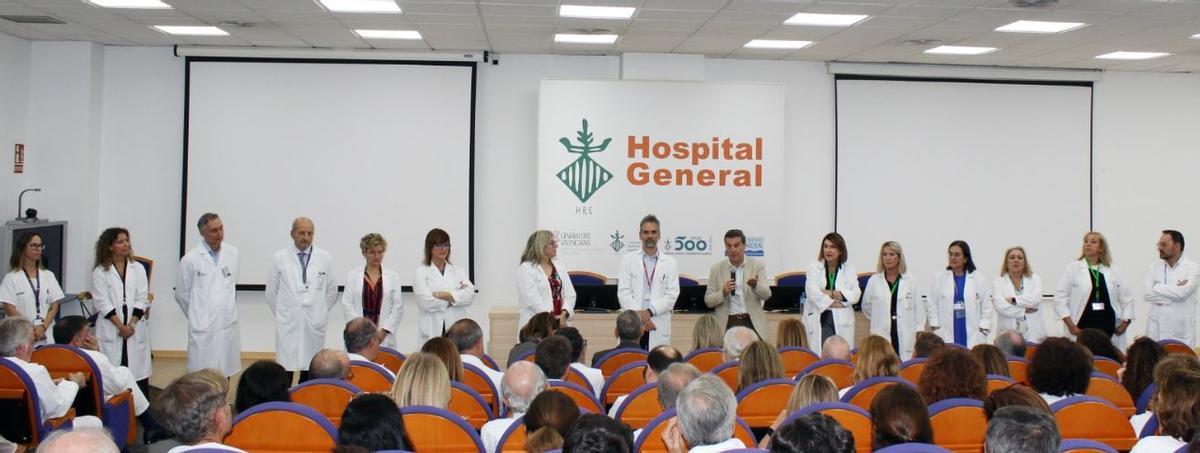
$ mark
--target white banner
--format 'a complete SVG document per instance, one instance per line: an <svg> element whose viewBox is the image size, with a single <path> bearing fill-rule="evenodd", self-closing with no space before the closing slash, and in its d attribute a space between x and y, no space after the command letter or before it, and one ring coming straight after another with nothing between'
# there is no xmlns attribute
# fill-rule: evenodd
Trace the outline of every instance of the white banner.
<svg viewBox="0 0 1200 453"><path fill-rule="evenodd" d="M742 229L748 239L748 255L764 259L769 273L778 272L782 229L784 142L784 91L782 85L678 82L542 80L539 104L538 157L538 227L558 232L559 256L569 270L585 270L616 277L620 256L639 247L638 226L641 217L653 213L661 220L660 250L677 258L681 273L707 280L709 267L724 256L723 234L730 228Z"/></svg>

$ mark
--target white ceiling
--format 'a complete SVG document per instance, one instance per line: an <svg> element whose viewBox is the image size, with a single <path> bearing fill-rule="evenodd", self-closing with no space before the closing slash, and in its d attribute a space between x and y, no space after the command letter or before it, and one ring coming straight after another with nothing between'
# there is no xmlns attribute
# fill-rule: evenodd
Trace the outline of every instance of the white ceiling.
<svg viewBox="0 0 1200 453"><path fill-rule="evenodd" d="M29 25L0 20L0 32L33 40L80 40L112 45L141 46L190 45L322 48L373 48L423 51L486 50L496 53L615 54L626 52L701 53L714 58L728 58L952 64L1109 69L1143 71L1200 71L1200 40L1187 39L1200 31L1200 0L1062 0L1050 8L1017 8L1008 0L565 0L571 4L638 7L631 20L597 20L558 18L559 0L397 0L404 14L364 14L330 13L313 0L164 0L172 10L105 9L76 0L0 0L0 14L49 15L69 22L65 25ZM1088 22L1089 26L1057 35L999 33L992 29L1019 19ZM849 28L782 25L783 21L797 12L870 14L869 20ZM223 27L231 37L177 37L152 30L149 25L215 25L228 20L255 23L254 28ZM552 35L582 28L607 28L621 36L614 45L554 44ZM915 39L935 39L945 44L998 47L999 51L981 56L940 56L921 53L928 47L903 43ZM364 40L351 31L356 28L415 29L425 38L421 41ZM813 40L817 43L800 51L743 49L750 39ZM1094 60L1093 56L1118 50L1172 52L1169 57L1136 62Z"/></svg>

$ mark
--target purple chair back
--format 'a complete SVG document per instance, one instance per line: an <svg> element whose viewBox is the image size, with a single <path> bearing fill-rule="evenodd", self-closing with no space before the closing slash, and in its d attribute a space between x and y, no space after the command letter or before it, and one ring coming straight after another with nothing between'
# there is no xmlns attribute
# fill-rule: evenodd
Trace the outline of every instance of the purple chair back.
<svg viewBox="0 0 1200 453"><path fill-rule="evenodd" d="M235 427L238 423L247 418L256 414L273 411L279 411L288 412L300 415L314 422L324 430L336 444L338 438L337 429L326 417L315 410L306 406L300 404L288 402L267 402L256 405L237 415L232 423Z"/></svg>
<svg viewBox="0 0 1200 453"><path fill-rule="evenodd" d="M18 365L4 358L0 358L0 365L8 369L16 375L22 382L25 387L27 404L31 404L34 426L30 427L31 432L36 429L39 439L45 439L50 430L42 416L40 399L37 393L36 386L29 375ZM71 424L69 423L64 427L69 428Z"/></svg>
<svg viewBox="0 0 1200 453"><path fill-rule="evenodd" d="M609 351L602 356L596 359L592 365L594 368L601 369L604 362L618 354L625 353L640 353L643 357L641 361L645 361L645 357L648 355L647 351L639 348L622 348Z"/></svg>
<svg viewBox="0 0 1200 453"><path fill-rule="evenodd" d="M709 347L703 348L693 350L684 357L685 363L695 356L701 353L708 352L722 352L722 348L716 347Z"/></svg>
<svg viewBox="0 0 1200 453"><path fill-rule="evenodd" d="M850 402L856 396L865 389L877 384L891 383L905 385L910 387L916 389L915 385L907 380L902 378L896 377L881 376L867 379L853 386L841 399L842 402Z"/></svg>
<svg viewBox="0 0 1200 453"><path fill-rule="evenodd" d="M1082 395L1077 395L1062 399L1050 405L1051 411L1052 413L1070 405L1082 402L1095 402L1107 405L1117 410L1117 407L1110 402L1099 398Z"/></svg>
<svg viewBox="0 0 1200 453"><path fill-rule="evenodd" d="M1151 416L1143 427L1141 431L1138 435L1139 439L1146 437L1155 435L1159 428L1159 421L1156 414Z"/></svg>
<svg viewBox="0 0 1200 453"><path fill-rule="evenodd" d="M500 437L497 444L495 451L499 451L503 450L503 447L508 440L516 430L524 426L523 423L523 417L518 417L508 426Z"/></svg>
<svg viewBox="0 0 1200 453"><path fill-rule="evenodd" d="M639 387L632 392L629 393L623 401L623 404L617 408L614 419L620 421L626 407L627 403L631 401L638 396L652 389L656 389L657 383L647 383Z"/></svg>
<svg viewBox="0 0 1200 453"><path fill-rule="evenodd" d="M479 393L469 386L460 382L455 381L451 381L452 388L456 388L470 396L475 400L478 405L484 408L488 420L492 420L496 417L491 409L491 404L485 401Z"/></svg>
<svg viewBox="0 0 1200 453"><path fill-rule="evenodd" d="M1060 450L1058 451L1065 453L1078 450L1092 450L1101 451L1109 453L1117 453L1117 451L1108 445L1093 440L1083 439L1064 439L1060 444Z"/></svg>
<svg viewBox="0 0 1200 453"><path fill-rule="evenodd" d="M485 451L484 447L478 433L458 415L443 409L429 406L409 406L400 408L401 415L418 414L434 415L447 420L454 424L464 431L471 439L477 447L477 451Z"/></svg>
<svg viewBox="0 0 1200 453"><path fill-rule="evenodd" d="M486 365L496 371L505 371L500 368L498 364L493 358L486 354L484 354L481 359Z"/></svg>
<svg viewBox="0 0 1200 453"><path fill-rule="evenodd" d="M362 393L361 389L354 385L344 380L327 378L323 378L319 379L312 379L303 383L294 386L289 389L289 394L304 388L317 385L331 385L339 387L356 394Z"/></svg>
<svg viewBox="0 0 1200 453"><path fill-rule="evenodd" d="M970 398L951 398L939 401L929 406L929 415L932 416L943 411L959 407L973 407L982 408L983 406L982 401Z"/></svg>
<svg viewBox="0 0 1200 453"><path fill-rule="evenodd" d="M1150 400L1156 391L1156 384L1152 382L1144 390L1138 398L1136 402L1136 413L1141 414L1145 412Z"/></svg>
<svg viewBox="0 0 1200 453"><path fill-rule="evenodd" d="M373 362L361 361L351 361L351 365L355 365L362 366L374 369L381 374L386 377L389 382L394 382L394 377L391 372L381 365Z"/></svg>
<svg viewBox="0 0 1200 453"><path fill-rule="evenodd" d="M951 451L937 445L915 442L912 443L906 443L898 444L883 448L875 451L875 453L949 453Z"/></svg>

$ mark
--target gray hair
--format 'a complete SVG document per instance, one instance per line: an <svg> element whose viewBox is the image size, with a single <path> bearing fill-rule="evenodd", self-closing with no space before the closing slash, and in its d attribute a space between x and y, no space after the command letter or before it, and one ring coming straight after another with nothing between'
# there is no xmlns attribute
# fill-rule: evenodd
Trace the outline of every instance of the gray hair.
<svg viewBox="0 0 1200 453"><path fill-rule="evenodd" d="M641 319L637 312L632 310L624 310L618 316L616 322L616 328L619 339L629 341L637 341L643 334L643 328Z"/></svg>
<svg viewBox="0 0 1200 453"><path fill-rule="evenodd" d="M731 361L739 359L743 350L753 342L759 339L754 330L743 326L735 326L726 330L723 339L723 350L725 362Z"/></svg>
<svg viewBox="0 0 1200 453"><path fill-rule="evenodd" d="M997 410L988 424L985 441L985 453L1055 453L1059 451L1061 437L1055 419L1045 411L1023 406L1007 406Z"/></svg>
<svg viewBox="0 0 1200 453"><path fill-rule="evenodd" d="M333 379L346 379L350 370L346 367L341 359L345 357L348 363L348 357L345 352L332 349L321 349L312 359L309 366L309 375L310 379L328 378Z"/></svg>
<svg viewBox="0 0 1200 453"><path fill-rule="evenodd" d="M450 341L454 344L460 353L470 349L476 345L483 338L483 333L480 325L475 321L469 318L464 318L452 324L446 331L446 335Z"/></svg>
<svg viewBox="0 0 1200 453"><path fill-rule="evenodd" d="M994 341L994 345L1002 351L1005 355L1019 357L1024 357L1026 351L1025 340L1021 333L1017 331L1009 329L1001 332Z"/></svg>
<svg viewBox="0 0 1200 453"><path fill-rule="evenodd" d="M821 359L830 359L849 360L851 355L849 343L842 337L838 335L834 335L827 338L822 344Z"/></svg>
<svg viewBox="0 0 1200 453"><path fill-rule="evenodd" d="M536 396L543 392L547 386L547 379L541 368L531 362L522 360L512 363L503 375L501 386L502 397L507 407L514 413L525 413Z"/></svg>
<svg viewBox="0 0 1200 453"><path fill-rule="evenodd" d="M718 444L732 438L736 413L736 397L724 381L712 374L707 374L696 379L687 385L678 397L677 404L678 424L687 443L694 448L700 446Z"/></svg>
<svg viewBox="0 0 1200 453"><path fill-rule="evenodd" d="M201 215L197 223L198 230L202 231L208 223L215 219L219 218L218 214L208 212Z"/></svg>
<svg viewBox="0 0 1200 453"><path fill-rule="evenodd" d="M152 407L154 416L160 422L183 444L192 445L211 435L219 435L216 419L216 412L228 407L226 382L222 376L213 370L203 370L186 374L169 384L154 402Z"/></svg>
<svg viewBox="0 0 1200 453"><path fill-rule="evenodd" d="M363 317L351 319L346 325L343 334L344 345L347 352L358 353L370 346L371 341L378 333L378 328L370 319Z"/></svg>
<svg viewBox="0 0 1200 453"><path fill-rule="evenodd" d="M38 452L57 453L119 453L120 451L107 430L102 428L81 427L73 429L53 431L40 445L37 450Z"/></svg>
<svg viewBox="0 0 1200 453"><path fill-rule="evenodd" d="M683 362L679 362L670 364L657 378L658 400L663 410L667 410L675 408L678 396L687 385L702 375L699 369L689 363Z"/></svg>
<svg viewBox="0 0 1200 453"><path fill-rule="evenodd" d="M11 317L0 320L0 356L5 357L16 357L18 348L29 345L32 341L33 337L33 326L31 322L24 318L20 317Z"/></svg>

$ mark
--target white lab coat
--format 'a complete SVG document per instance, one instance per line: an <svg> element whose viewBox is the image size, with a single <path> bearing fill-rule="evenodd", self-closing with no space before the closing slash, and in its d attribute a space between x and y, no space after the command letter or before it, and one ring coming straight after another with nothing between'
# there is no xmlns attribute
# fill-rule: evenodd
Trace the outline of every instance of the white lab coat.
<svg viewBox="0 0 1200 453"><path fill-rule="evenodd" d="M439 271L433 264L420 266L416 270L416 277L414 283L414 294L417 298L417 303L420 310L418 319L419 329L419 344L423 345L429 338L440 336L444 327L448 327L459 320L468 317L468 310L475 296L475 287L469 279L466 270L448 262L445 266L444 273ZM450 292L454 301L453 306L443 300L433 297L433 292L444 291Z"/></svg>
<svg viewBox="0 0 1200 453"><path fill-rule="evenodd" d="M383 294L380 309L378 327L392 333L385 338L383 345L395 349L398 343L397 339L403 314L403 302L402 291L398 272L385 267L381 272ZM344 319L348 322L353 319L363 316L363 293L364 267L358 267L348 272L344 289L340 301L343 309Z"/></svg>
<svg viewBox="0 0 1200 453"><path fill-rule="evenodd" d="M1159 260L1152 265L1146 277L1145 284L1144 300L1150 304L1150 308L1147 323L1147 336L1154 340L1173 339L1181 341L1194 348L1196 344L1195 325L1195 316L1197 301L1200 296L1196 289L1200 286L1200 266L1185 256L1179 259L1174 268L1168 268L1165 260ZM1187 280L1183 286L1177 283Z"/></svg>
<svg viewBox="0 0 1200 453"><path fill-rule="evenodd" d="M1092 291L1093 285L1086 261L1081 259L1068 264L1059 285L1054 294L1056 318L1061 319L1069 316L1077 324L1083 313ZM1104 277L1109 297L1116 315L1115 322L1119 325L1122 319L1134 320L1135 316L1134 298L1131 290L1123 281L1119 269L1101 264L1098 270ZM1124 335L1114 335L1113 342L1119 349L1124 350L1130 333L1127 329ZM1072 335L1064 329L1064 336L1074 339Z"/></svg>
<svg viewBox="0 0 1200 453"><path fill-rule="evenodd" d="M11 305L26 318L36 325L41 324L46 318L52 302L65 298L63 292L53 272L47 269L39 269L38 276L31 285L23 270L16 269L5 274L0 284L0 303ZM45 340L35 342L35 346L53 343L52 329L47 329ZM40 311L35 308L36 304L33 289L40 285Z"/></svg>
<svg viewBox="0 0 1200 453"><path fill-rule="evenodd" d="M103 386L103 395L106 400L127 389L131 391L135 415L140 415L148 409L149 401L137 385L137 380L129 368L120 366L111 362L106 354L96 351L79 348L93 360L99 369Z"/></svg>
<svg viewBox="0 0 1200 453"><path fill-rule="evenodd" d="M984 276L978 271L967 273L963 293L966 315L967 347L989 343L988 337L993 329L994 308L989 298L989 289ZM947 343L954 343L954 306L955 284L952 270L944 270L936 273L926 303L927 316L931 327L940 327L933 332L937 334ZM980 329L989 331L987 335Z"/></svg>
<svg viewBox="0 0 1200 453"><path fill-rule="evenodd" d="M912 359L916 333L924 328L926 314L925 307L921 302L919 293L916 288L916 279L910 274L901 274L897 289L897 307L895 320L891 320L891 291L883 272L872 275L869 279L862 297L862 312L870 321L870 333L890 340L892 321L897 324L898 347L901 360Z"/></svg>
<svg viewBox="0 0 1200 453"><path fill-rule="evenodd" d="M535 315L542 312L551 312L553 308L553 299L548 277L537 262L527 261L518 265L517 276L519 318L517 326L518 330L522 327ZM576 293L567 271L565 271L561 262L554 260L555 272L562 284L562 309L567 312L569 317L573 316L573 312L576 300Z"/></svg>
<svg viewBox="0 0 1200 453"><path fill-rule="evenodd" d="M1009 276L1001 276L994 279L991 296L997 316L996 321L996 330L1015 330L1020 332L1026 340L1039 343L1047 336L1043 314L1040 310L1032 313L1025 313L1028 308L1039 309L1043 301L1043 287L1040 277L1036 274L1022 277L1022 290L1019 296ZM1009 302L1009 298L1015 298L1015 305Z"/></svg>
<svg viewBox="0 0 1200 453"><path fill-rule="evenodd" d="M238 250L230 245L222 242L217 263L212 260L206 244L202 243L190 251L181 259L178 271L175 298L188 320L188 371L192 372L207 368L219 369L227 378L241 370L240 333L236 300L236 286L239 276Z"/></svg>
<svg viewBox="0 0 1200 453"><path fill-rule="evenodd" d="M298 255L300 251L293 246L276 252L266 281L265 298L275 316L276 334L275 338L277 362L289 371L308 370L312 357L325 346L325 333L329 312L337 301L337 287L332 272L332 257L327 251L313 246L308 247L310 255L307 268L307 282L303 281L302 266Z"/></svg>
<svg viewBox="0 0 1200 453"><path fill-rule="evenodd" d="M809 264L805 289L807 297L807 302L804 308L803 320L808 336L808 344L819 350L822 346L821 314L827 310L832 310L835 334L846 340L851 348L855 348L855 317L852 305L858 303L861 293L855 268L850 263L844 263L839 267L834 286L836 290L841 292L846 300L842 302L845 308L830 308L835 300L822 292L826 286L826 268L823 260L815 260Z"/></svg>
<svg viewBox="0 0 1200 453"><path fill-rule="evenodd" d="M671 314L680 292L678 268L675 258L664 254L660 249L656 266L653 272L649 299L653 314L651 320L657 328L649 333L649 349L662 345L669 345L671 334ZM621 310L643 310L643 300L646 288L646 279L647 273L643 261L644 251L638 250L625 255L622 259L618 274L618 297Z"/></svg>
<svg viewBox="0 0 1200 453"><path fill-rule="evenodd" d="M43 420L62 417L70 410L80 388L75 382L65 379L54 382L46 368L41 364L27 362L17 357L4 357L0 360L8 360L17 365L28 375L36 388L30 389L37 393L39 399L41 413ZM10 416L16 416L10 412Z"/></svg>
<svg viewBox="0 0 1200 453"><path fill-rule="evenodd" d="M104 267L100 266L95 267L92 274L94 307L101 318L96 321L96 333L100 350L113 364L121 364L122 346L125 342L128 354L128 367L137 381L151 376L151 349L149 320L144 317L134 326L135 334L126 341L120 336L118 328L109 320L103 317L114 310L121 321L127 323L136 308L144 312L151 306L148 297L148 281L144 267L140 263L130 260L126 267L126 275L123 283L115 266Z"/></svg>

